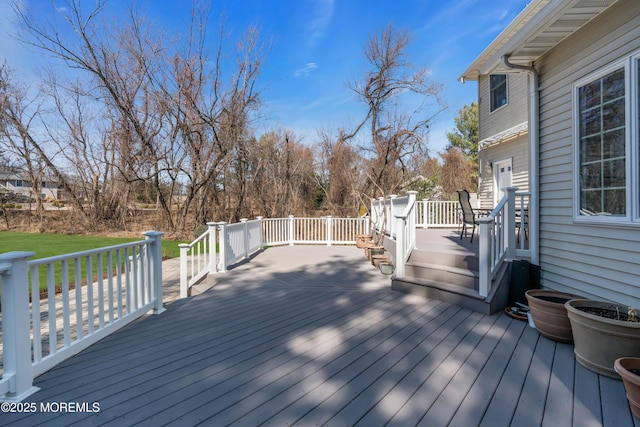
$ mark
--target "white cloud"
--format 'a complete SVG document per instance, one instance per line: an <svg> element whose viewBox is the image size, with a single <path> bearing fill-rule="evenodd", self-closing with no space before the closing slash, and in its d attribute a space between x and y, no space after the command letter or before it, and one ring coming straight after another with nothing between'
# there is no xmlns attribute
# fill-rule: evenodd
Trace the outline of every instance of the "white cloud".
<svg viewBox="0 0 640 427"><path fill-rule="evenodd" d="M312 47L316 46L322 38L323 38L330 23L334 12L335 0L319 0L315 2L313 10L313 15L309 23L308 28L310 35L309 45Z"/></svg>
<svg viewBox="0 0 640 427"><path fill-rule="evenodd" d="M309 62L302 68L298 69L294 71L294 77L299 78L304 78L309 76L313 70L317 69L318 67L317 63L313 62Z"/></svg>

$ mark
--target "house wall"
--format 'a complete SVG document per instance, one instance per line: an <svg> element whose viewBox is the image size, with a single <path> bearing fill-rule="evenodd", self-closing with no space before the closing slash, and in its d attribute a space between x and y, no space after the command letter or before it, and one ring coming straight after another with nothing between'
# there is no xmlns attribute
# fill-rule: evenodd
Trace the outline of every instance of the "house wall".
<svg viewBox="0 0 640 427"><path fill-rule="evenodd" d="M481 209L493 209L494 205L493 189L494 185L494 179L491 165L495 162L508 159L512 159L512 186L519 188L518 192L527 192L529 189L528 177L529 159L529 148L528 135L524 134L516 138L482 149L479 153L480 173L478 197Z"/></svg>
<svg viewBox="0 0 640 427"><path fill-rule="evenodd" d="M479 141L493 136L528 121L528 79L526 73L512 73L507 75L508 93L508 104L492 112L490 110L490 94L489 75L481 75L478 80L479 100ZM528 138L526 134L513 139L479 150L480 172L478 197L481 209L492 209L494 205L493 188L494 180L490 165L494 162L511 158L513 170L512 185L519 188L519 191L528 191L528 170L529 166L528 151Z"/></svg>
<svg viewBox="0 0 640 427"><path fill-rule="evenodd" d="M507 104L491 113L490 108L490 94L489 75L483 75L479 76L478 86L479 94L478 100L479 112L479 140L481 141L524 122L528 121L528 102L527 75L524 73L507 74Z"/></svg>
<svg viewBox="0 0 640 427"><path fill-rule="evenodd" d="M640 2L636 0L621 0L600 16L575 33L535 63L540 75L540 258L542 286L600 299L606 299L640 308L640 224L602 226L575 222L573 218L573 185L572 83L640 49Z"/></svg>

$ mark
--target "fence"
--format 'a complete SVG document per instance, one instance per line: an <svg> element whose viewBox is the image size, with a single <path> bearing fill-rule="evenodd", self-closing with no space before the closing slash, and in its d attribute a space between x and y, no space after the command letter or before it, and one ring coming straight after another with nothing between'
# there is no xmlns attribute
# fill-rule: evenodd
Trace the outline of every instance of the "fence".
<svg viewBox="0 0 640 427"><path fill-rule="evenodd" d="M207 231L190 244L181 244L180 261L181 265L180 294L182 298L188 296L189 289L210 273L225 272L230 265L247 258L265 246L308 244L321 244L325 245L354 244L356 234L366 234L369 230L368 218L334 218L330 216L318 218L297 218L292 215L287 218L264 219L260 216L255 220L242 219L240 223L211 222ZM215 250L216 244L220 247L218 257Z"/></svg>
<svg viewBox="0 0 640 427"><path fill-rule="evenodd" d="M145 233L145 240L103 248L30 261L34 252L11 252L0 255L0 277L2 297L3 375L0 381L0 395L3 401L21 401L37 390L33 385L33 378L48 370L151 310L158 314L164 311L162 300L162 257L161 238L164 233L152 231ZM40 298L40 283L46 284L47 298ZM57 286L62 291L56 294Z"/></svg>

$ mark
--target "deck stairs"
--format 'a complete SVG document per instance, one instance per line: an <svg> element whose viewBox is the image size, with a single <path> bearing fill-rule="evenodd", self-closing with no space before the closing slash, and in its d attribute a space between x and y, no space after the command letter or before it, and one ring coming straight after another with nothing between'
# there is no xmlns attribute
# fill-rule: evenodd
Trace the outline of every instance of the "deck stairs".
<svg viewBox="0 0 640 427"><path fill-rule="evenodd" d="M471 309L484 314L492 314L503 309L507 305L510 270L510 263L504 263L492 280L491 291L486 298L479 295L478 291L479 279L479 262L477 240L477 236L471 244L469 236L461 240L456 230L418 230L417 249L413 250L405 268L405 276L401 279L392 277L392 289L399 291L436 299Z"/></svg>

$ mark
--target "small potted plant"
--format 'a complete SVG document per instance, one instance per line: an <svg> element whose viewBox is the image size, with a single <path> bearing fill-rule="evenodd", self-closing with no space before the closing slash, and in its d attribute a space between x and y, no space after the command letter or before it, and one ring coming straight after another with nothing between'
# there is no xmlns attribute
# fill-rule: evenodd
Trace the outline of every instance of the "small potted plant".
<svg viewBox="0 0 640 427"><path fill-rule="evenodd" d="M622 378L630 408L636 418L640 419L640 357L623 357L615 360L614 366L615 370Z"/></svg>
<svg viewBox="0 0 640 427"><path fill-rule="evenodd" d="M603 375L613 378L621 379L614 369L615 360L622 357L640 357L640 324L637 317L637 310L631 307L613 303L580 299L575 299L564 303L570 320L575 346L574 352L577 361L586 368Z"/></svg>

